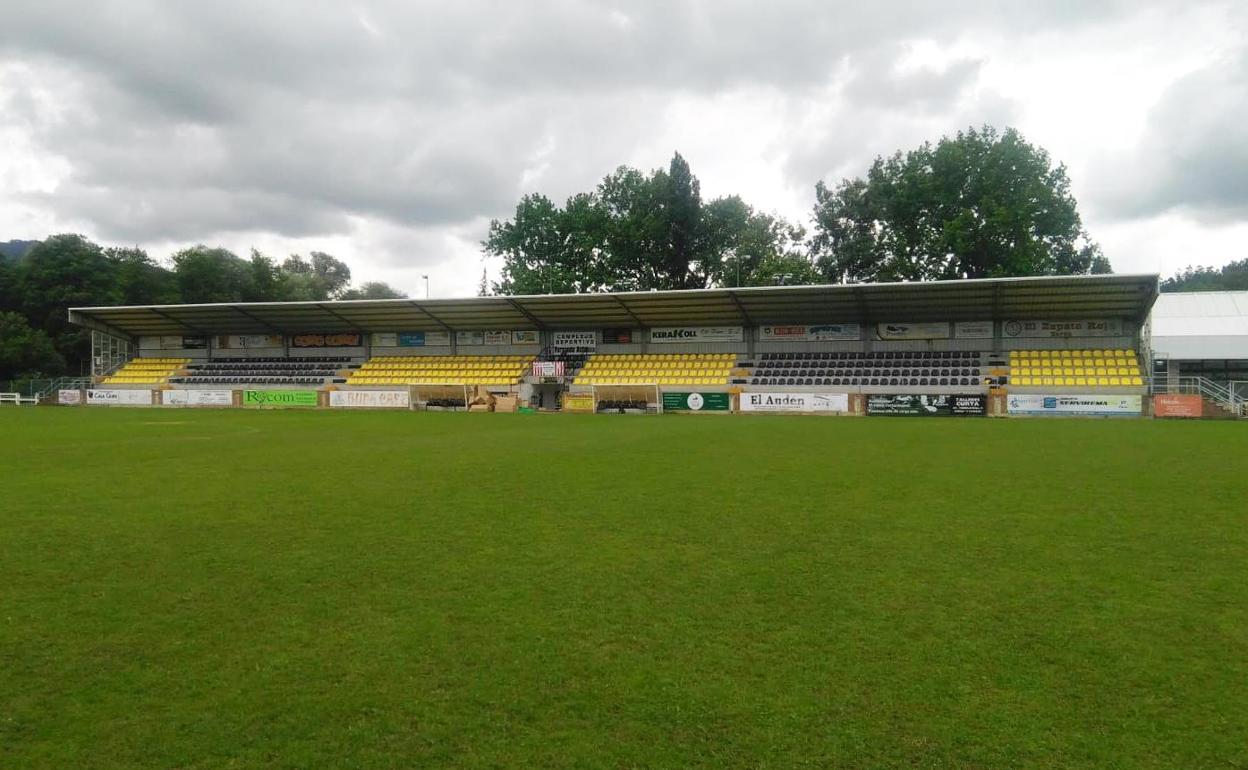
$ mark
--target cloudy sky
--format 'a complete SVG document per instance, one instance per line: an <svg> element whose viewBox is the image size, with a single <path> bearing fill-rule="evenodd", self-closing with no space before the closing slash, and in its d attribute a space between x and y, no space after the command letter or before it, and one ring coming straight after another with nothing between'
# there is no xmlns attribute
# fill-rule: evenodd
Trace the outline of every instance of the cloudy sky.
<svg viewBox="0 0 1248 770"><path fill-rule="evenodd" d="M1068 167L1087 227L1119 272L1174 270L1190 263L1219 265L1248 255L1248 2L909 0L895 2L684 0L473 2L238 2L5 0L0 9L0 241L74 230L108 244L141 244L157 259L196 241L281 255L319 249L349 261L357 281L384 280L419 297L429 273L434 297L472 294L482 266L479 245L491 218L508 216L520 194L538 190L558 200L592 186L617 165L657 168L677 149L689 159L707 197L737 193L754 205L806 223L816 182L862 173L871 159L974 124L1014 125Z"/></svg>

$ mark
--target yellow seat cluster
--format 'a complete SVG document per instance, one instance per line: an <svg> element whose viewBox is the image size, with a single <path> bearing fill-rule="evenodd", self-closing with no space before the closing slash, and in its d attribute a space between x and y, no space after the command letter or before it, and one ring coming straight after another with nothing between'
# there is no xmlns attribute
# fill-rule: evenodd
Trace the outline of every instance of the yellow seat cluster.
<svg viewBox="0 0 1248 770"><path fill-rule="evenodd" d="M136 358L128 362L114 373L103 380L103 384L161 384L166 382L168 378L182 369L191 361L187 358Z"/></svg>
<svg viewBox="0 0 1248 770"><path fill-rule="evenodd" d="M738 355L731 353L707 353L703 354L598 354L591 357L575 379L573 384L582 385L650 384L673 385L726 385Z"/></svg>
<svg viewBox="0 0 1248 770"><path fill-rule="evenodd" d="M1010 383L1019 386L1078 386L1083 387L1140 386L1144 384L1136 352L1131 349L1093 349L1089 350L1019 350L1009 352Z"/></svg>
<svg viewBox="0 0 1248 770"><path fill-rule="evenodd" d="M352 385L417 385L422 384L507 386L518 384L534 359L532 355L503 355L439 356L374 356L348 376L347 384Z"/></svg>

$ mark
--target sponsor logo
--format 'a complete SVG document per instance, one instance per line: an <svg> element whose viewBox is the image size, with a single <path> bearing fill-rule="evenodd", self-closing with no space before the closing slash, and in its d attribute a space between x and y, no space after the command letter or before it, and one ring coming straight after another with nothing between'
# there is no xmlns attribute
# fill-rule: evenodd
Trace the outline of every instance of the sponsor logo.
<svg viewBox="0 0 1248 770"><path fill-rule="evenodd" d="M313 391L298 391L294 390L286 391L280 390L264 391L246 390L244 394L243 405L258 406L317 406L317 393Z"/></svg>

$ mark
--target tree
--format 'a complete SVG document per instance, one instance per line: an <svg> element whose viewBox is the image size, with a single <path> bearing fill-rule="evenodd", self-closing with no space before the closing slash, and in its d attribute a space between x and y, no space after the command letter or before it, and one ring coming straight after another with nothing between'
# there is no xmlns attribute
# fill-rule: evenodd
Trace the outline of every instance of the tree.
<svg viewBox="0 0 1248 770"><path fill-rule="evenodd" d="M127 305L176 304L180 299L176 275L152 261L144 250L137 248L117 248L104 249L105 256L116 265L117 289L121 302Z"/></svg>
<svg viewBox="0 0 1248 770"><path fill-rule="evenodd" d="M1248 290L1248 259L1231 262L1221 268L1188 266L1185 270L1178 272L1172 277L1162 281L1160 289L1164 292L1221 291Z"/></svg>
<svg viewBox="0 0 1248 770"><path fill-rule="evenodd" d="M405 299L407 295L383 282L367 282L359 287L349 289L342 293L339 299L348 300L371 299Z"/></svg>
<svg viewBox="0 0 1248 770"><path fill-rule="evenodd" d="M252 276L252 266L228 250L199 245L176 252L172 258L175 268L179 290L183 301L189 303L239 302L254 296L251 280Z"/></svg>
<svg viewBox="0 0 1248 770"><path fill-rule="evenodd" d="M624 165L605 177L593 192L575 195L561 208L540 193L523 196L511 220L492 222L483 249L486 255L502 258L501 280L493 288L500 294L567 293L699 288L716 285L750 285L763 279L752 275L766 260L802 258L803 231L780 219L755 211L735 195L703 202L698 181L685 160L677 152L666 169L655 170L648 175ZM810 278L817 277L812 270L787 271Z"/></svg>
<svg viewBox="0 0 1248 770"><path fill-rule="evenodd" d="M816 185L815 233L810 245L822 275L830 282L922 280L1111 272L1108 262L1084 231L1064 165L1053 165L1045 151L1030 144L1013 128L1000 133L986 126L980 130L971 129L887 159L877 158L864 179L845 179L833 189L820 182Z"/></svg>
<svg viewBox="0 0 1248 770"><path fill-rule="evenodd" d="M488 274L485 266L483 264L482 273L478 286L477 297L484 297L489 296Z"/></svg>
<svg viewBox="0 0 1248 770"><path fill-rule="evenodd" d="M52 339L44 331L32 328L24 316L15 312L0 312L0 380L22 377L61 373L65 367L65 360L57 351Z"/></svg>

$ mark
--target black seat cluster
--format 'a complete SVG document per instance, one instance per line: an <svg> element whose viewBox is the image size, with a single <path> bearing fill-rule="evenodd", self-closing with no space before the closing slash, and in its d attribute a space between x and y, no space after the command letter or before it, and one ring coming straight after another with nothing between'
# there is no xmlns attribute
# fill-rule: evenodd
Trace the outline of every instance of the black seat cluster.
<svg viewBox="0 0 1248 770"><path fill-rule="evenodd" d="M934 352L913 352L836 353L830 352L783 353L763 353L753 368L748 384L757 385L847 386L976 386L981 384L981 352L950 351Z"/></svg>
<svg viewBox="0 0 1248 770"><path fill-rule="evenodd" d="M613 411L638 410L645 411L647 408L647 402L643 400L602 400L597 403L597 411L601 412L606 411Z"/></svg>
<svg viewBox="0 0 1248 770"><path fill-rule="evenodd" d="M432 407L457 408L462 408L466 405L464 399L442 398L435 398L427 401L425 405Z"/></svg>
<svg viewBox="0 0 1248 770"><path fill-rule="evenodd" d="M171 383L188 384L244 385L251 384L276 385L320 385L350 364L351 358L318 356L294 358L219 358L201 363L188 364L189 375L169 378Z"/></svg>
<svg viewBox="0 0 1248 770"><path fill-rule="evenodd" d="M592 348L578 347L574 348L545 348L536 360L541 361L562 361L564 365L564 372L566 377L575 377L585 365L589 358L594 352Z"/></svg>

